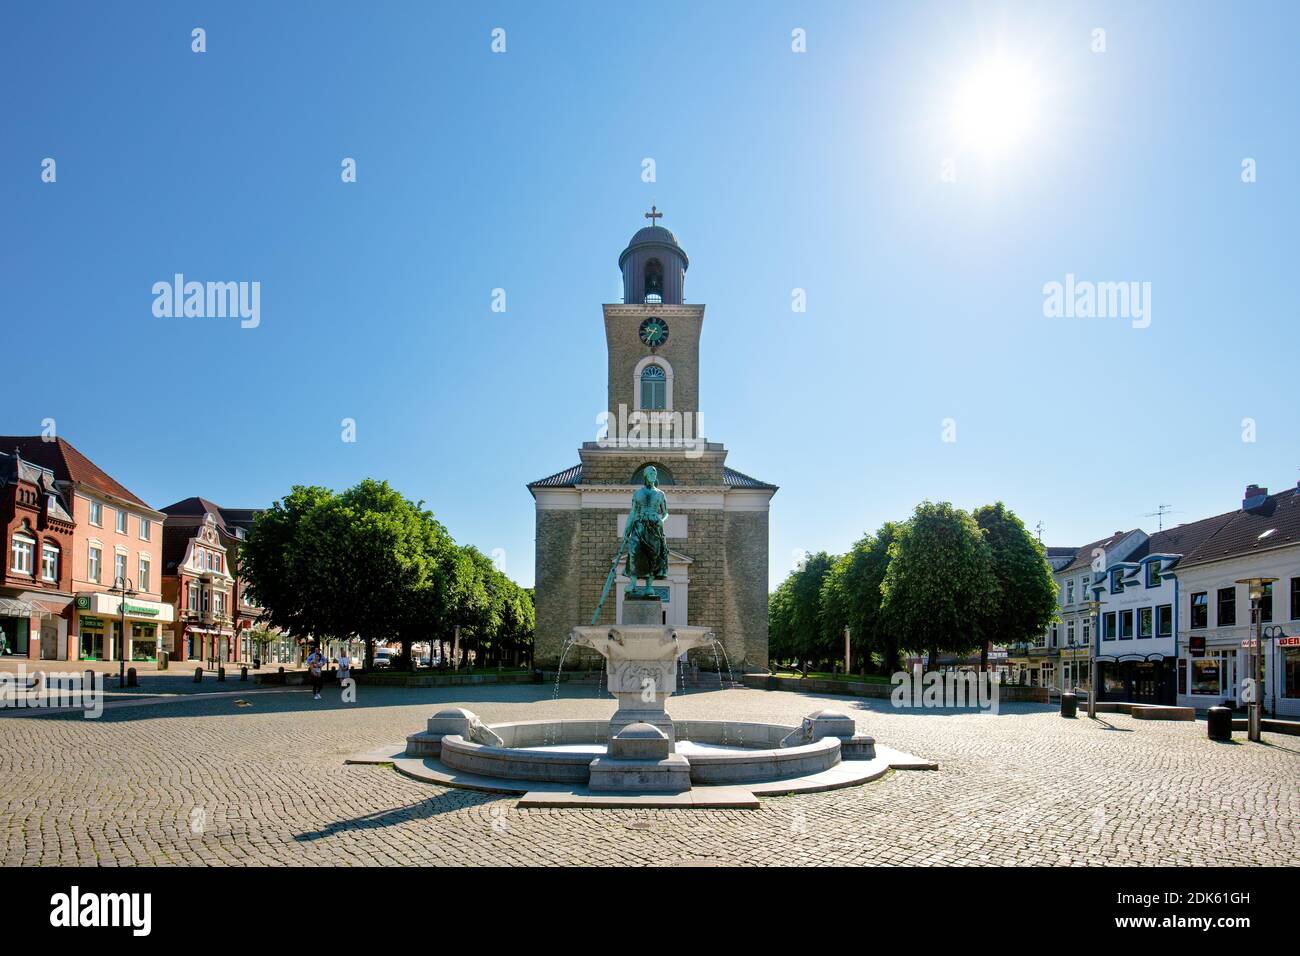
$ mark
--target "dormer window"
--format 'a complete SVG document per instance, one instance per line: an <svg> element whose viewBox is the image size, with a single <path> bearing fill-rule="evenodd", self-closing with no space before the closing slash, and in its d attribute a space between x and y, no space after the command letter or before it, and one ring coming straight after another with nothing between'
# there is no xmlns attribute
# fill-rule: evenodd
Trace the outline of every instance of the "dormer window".
<svg viewBox="0 0 1300 956"><path fill-rule="evenodd" d="M1122 571L1117 569L1111 572L1110 593L1115 594L1122 593L1123 589L1122 580Z"/></svg>
<svg viewBox="0 0 1300 956"><path fill-rule="evenodd" d="M1146 565L1146 587L1151 588L1159 587L1162 583L1161 572L1161 561L1152 561Z"/></svg>

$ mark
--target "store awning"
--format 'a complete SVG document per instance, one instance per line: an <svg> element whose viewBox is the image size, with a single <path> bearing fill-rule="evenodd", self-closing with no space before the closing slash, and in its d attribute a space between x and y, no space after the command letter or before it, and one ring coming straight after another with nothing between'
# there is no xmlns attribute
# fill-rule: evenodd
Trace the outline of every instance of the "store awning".
<svg viewBox="0 0 1300 956"><path fill-rule="evenodd" d="M30 617L38 613L38 609L31 603L9 598L0 598L0 616L15 617Z"/></svg>

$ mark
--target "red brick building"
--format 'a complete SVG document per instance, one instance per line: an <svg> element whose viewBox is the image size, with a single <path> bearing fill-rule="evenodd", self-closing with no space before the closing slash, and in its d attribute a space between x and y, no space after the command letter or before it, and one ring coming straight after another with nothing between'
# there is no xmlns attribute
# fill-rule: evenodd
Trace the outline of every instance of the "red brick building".
<svg viewBox="0 0 1300 956"><path fill-rule="evenodd" d="M3 569L0 573L0 646L5 654L36 659L66 659L68 652L69 605L73 602L71 556L73 545L74 526L69 488L58 481L53 470L24 457L20 443L5 438L7 451L0 451L0 526L3 530Z"/></svg>
<svg viewBox="0 0 1300 956"><path fill-rule="evenodd" d="M260 611L248 598L244 582L237 577L237 549L251 527L256 512L251 509L225 509L201 497L190 497L161 509L166 517L163 545L163 599L174 606L177 623L173 654L184 659L230 663L251 661L259 654L250 637Z"/></svg>

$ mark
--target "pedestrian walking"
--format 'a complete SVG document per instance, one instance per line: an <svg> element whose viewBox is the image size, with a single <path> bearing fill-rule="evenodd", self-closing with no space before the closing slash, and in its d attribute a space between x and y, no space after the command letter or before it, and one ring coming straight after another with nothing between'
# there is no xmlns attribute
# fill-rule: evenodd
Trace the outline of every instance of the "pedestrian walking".
<svg viewBox="0 0 1300 956"><path fill-rule="evenodd" d="M325 659L318 645L313 645L312 651L307 658L306 662L308 667L314 696L313 699L320 700L323 683L323 670Z"/></svg>

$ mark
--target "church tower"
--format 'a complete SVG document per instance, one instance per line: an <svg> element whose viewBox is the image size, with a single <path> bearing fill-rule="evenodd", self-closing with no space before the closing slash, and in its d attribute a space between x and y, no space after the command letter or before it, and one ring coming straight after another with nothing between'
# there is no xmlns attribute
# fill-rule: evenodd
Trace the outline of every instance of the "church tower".
<svg viewBox="0 0 1300 956"><path fill-rule="evenodd" d="M555 667L571 626L590 623L620 541L632 491L641 484L645 466L654 464L670 510L665 529L670 554L668 579L657 582L665 623L713 627L735 671L767 669L768 510L777 487L726 467L727 448L706 439L701 418L699 348L705 308L683 300L689 259L672 232L656 223L661 214L652 206L651 225L637 231L617 260L623 277L624 302L603 305L607 350L607 423L599 439L581 444L578 464L527 485L536 502L535 662L542 668ZM600 623L620 622L625 579L620 565L615 586L601 611Z"/></svg>

